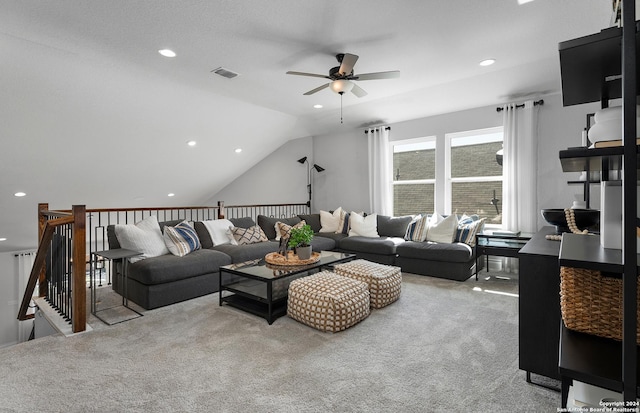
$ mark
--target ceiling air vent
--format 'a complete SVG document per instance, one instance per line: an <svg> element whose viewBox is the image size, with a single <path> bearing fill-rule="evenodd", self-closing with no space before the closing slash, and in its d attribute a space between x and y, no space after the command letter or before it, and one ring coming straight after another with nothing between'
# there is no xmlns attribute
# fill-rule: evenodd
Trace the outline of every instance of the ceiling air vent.
<svg viewBox="0 0 640 413"><path fill-rule="evenodd" d="M215 69L210 72L215 73L223 77L231 79L239 75L239 74L229 70L222 67L219 67Z"/></svg>

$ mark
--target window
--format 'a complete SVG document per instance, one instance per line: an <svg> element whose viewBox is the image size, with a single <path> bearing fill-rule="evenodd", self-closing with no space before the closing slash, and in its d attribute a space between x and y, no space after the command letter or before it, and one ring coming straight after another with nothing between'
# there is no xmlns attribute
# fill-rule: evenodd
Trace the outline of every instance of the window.
<svg viewBox="0 0 640 413"><path fill-rule="evenodd" d="M503 136L502 127L445 135L445 172L446 176L445 195L445 203L450 208L447 213L465 214L469 215L476 214L483 218L487 218L486 224L500 226L502 222L502 195L503 173L501 162L501 156L498 160L497 152L502 149Z"/></svg>
<svg viewBox="0 0 640 413"><path fill-rule="evenodd" d="M423 213L432 213L434 209L436 159L435 155L436 145L435 137L428 137L411 140L392 142L393 146L393 208L395 216Z"/></svg>

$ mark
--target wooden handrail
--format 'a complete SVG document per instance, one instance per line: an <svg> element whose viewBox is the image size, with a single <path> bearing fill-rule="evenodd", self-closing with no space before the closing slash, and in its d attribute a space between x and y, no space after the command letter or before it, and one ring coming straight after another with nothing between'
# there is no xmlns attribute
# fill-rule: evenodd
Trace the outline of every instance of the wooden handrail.
<svg viewBox="0 0 640 413"><path fill-rule="evenodd" d="M64 217L73 216L70 212L62 210L63 211L57 211L44 210L40 211L40 214L47 217Z"/></svg>
<svg viewBox="0 0 640 413"><path fill-rule="evenodd" d="M44 269L45 262L47 253L54 234L55 226L47 223L42 234L34 262L18 314L18 320L24 321L29 318L27 312L37 283L41 273Z"/></svg>
<svg viewBox="0 0 640 413"><path fill-rule="evenodd" d="M40 281L39 296L46 296L47 292L45 266L47 254L51 245L56 228L65 225L73 224L72 250L73 254L71 258L76 264L72 265L71 290L71 312L72 328L74 333L84 331L86 327L86 277L84 264L86 260L86 211L83 205L74 205L70 215L64 211L48 211L48 204L38 204L39 230L39 244L31 271L18 313L18 320L26 320L33 317L27 313L36 285ZM52 216L58 217L53 219L47 219Z"/></svg>

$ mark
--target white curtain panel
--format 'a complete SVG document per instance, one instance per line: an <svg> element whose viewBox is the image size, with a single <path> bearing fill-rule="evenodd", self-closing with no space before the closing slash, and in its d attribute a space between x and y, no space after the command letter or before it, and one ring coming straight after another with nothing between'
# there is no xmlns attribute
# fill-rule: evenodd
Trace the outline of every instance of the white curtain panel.
<svg viewBox="0 0 640 413"><path fill-rule="evenodd" d="M531 100L526 102L524 108L516 109L515 104L503 105L504 142L503 165L504 171L503 200L503 222L505 229L513 231L532 232L537 232L537 113L538 109Z"/></svg>
<svg viewBox="0 0 640 413"><path fill-rule="evenodd" d="M22 304L22 299L24 295L29 278L34 263L36 252L26 253L17 254L18 266L17 265L18 289L17 293L18 299L18 305ZM33 325L33 320L28 320L24 321L18 321L18 342L23 342L27 341L31 333Z"/></svg>
<svg viewBox="0 0 640 413"><path fill-rule="evenodd" d="M370 199L370 212L385 215L393 215L391 184L392 176L392 159L390 151L389 136L389 131L385 126L373 129L369 129L367 134L368 140L369 189Z"/></svg>

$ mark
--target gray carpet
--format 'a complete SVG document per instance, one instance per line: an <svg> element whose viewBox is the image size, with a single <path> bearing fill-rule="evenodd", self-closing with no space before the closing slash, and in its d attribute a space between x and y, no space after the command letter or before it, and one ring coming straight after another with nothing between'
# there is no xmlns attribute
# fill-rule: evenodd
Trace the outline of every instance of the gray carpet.
<svg viewBox="0 0 640 413"><path fill-rule="evenodd" d="M146 312L142 317L108 327L92 317L93 332L70 337L52 336L0 350L0 412L445 412L555 412L560 403L559 393L526 383L524 373L518 369L517 297L494 292L517 293L517 280L471 279L463 283L404 273L401 299L387 308L372 311L367 319L348 330L335 334L319 332L284 316L270 326L264 320L228 307L218 307L217 294Z"/></svg>

